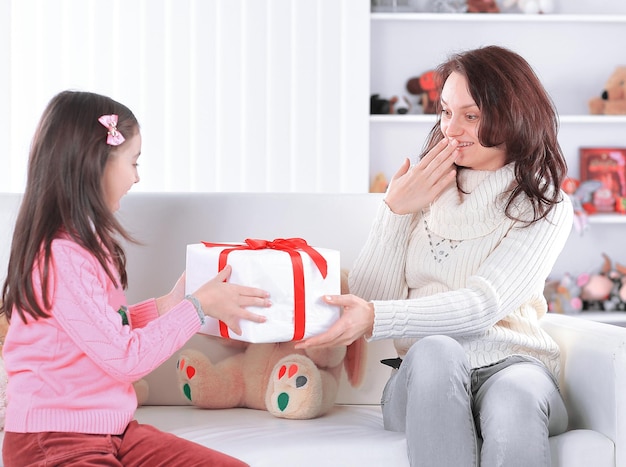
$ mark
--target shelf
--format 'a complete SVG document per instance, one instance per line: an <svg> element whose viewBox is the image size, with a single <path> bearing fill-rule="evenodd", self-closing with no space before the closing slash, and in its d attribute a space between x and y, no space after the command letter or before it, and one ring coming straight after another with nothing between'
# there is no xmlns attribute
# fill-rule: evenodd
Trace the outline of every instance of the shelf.
<svg viewBox="0 0 626 467"><path fill-rule="evenodd" d="M626 115L562 115L559 122L564 123L599 124L626 124Z"/></svg>
<svg viewBox="0 0 626 467"><path fill-rule="evenodd" d="M370 122L373 123L427 123L434 124L436 121L436 115L430 114L409 114L411 115L391 114L387 115L383 114L374 114L370 116Z"/></svg>
<svg viewBox="0 0 626 467"><path fill-rule="evenodd" d="M536 22L543 22L588 23L592 22L609 23L626 23L626 14L620 14L538 14L504 13L491 14L485 13L462 13L458 14L448 13L388 12L372 12L370 18L374 21L427 21L431 22L438 21L479 22L519 22L523 23Z"/></svg>
<svg viewBox="0 0 626 467"><path fill-rule="evenodd" d="M566 124L626 124L626 115L562 115L559 123ZM370 123L423 123L434 124L436 121L436 115L430 114L411 114L407 115L393 114L387 115L375 114L370 116Z"/></svg>
<svg viewBox="0 0 626 467"><path fill-rule="evenodd" d="M614 213L615 214L598 214L588 215L587 219L590 224L626 224L626 215Z"/></svg>

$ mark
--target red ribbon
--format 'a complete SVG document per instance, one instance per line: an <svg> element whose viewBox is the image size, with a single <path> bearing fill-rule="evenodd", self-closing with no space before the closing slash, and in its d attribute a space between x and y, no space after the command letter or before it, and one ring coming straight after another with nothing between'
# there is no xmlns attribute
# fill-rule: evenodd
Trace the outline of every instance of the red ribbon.
<svg viewBox="0 0 626 467"><path fill-rule="evenodd" d="M218 261L218 273L227 265L227 257L232 251L272 249L287 252L290 256L293 270L294 286L294 331L293 340L300 340L304 337L306 317L304 271L302 260L299 251L306 253L314 263L324 279L327 275L327 263L325 258L302 238L290 238L288 239L276 239L272 241L257 239L246 239L244 244L235 245L231 244L201 242L207 247L231 247L221 250ZM229 331L225 323L219 320L220 333L221 337L229 338Z"/></svg>

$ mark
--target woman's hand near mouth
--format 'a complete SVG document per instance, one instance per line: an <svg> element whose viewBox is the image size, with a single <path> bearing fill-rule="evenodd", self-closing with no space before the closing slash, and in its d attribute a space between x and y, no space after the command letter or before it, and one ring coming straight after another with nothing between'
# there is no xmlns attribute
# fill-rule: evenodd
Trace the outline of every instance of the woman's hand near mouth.
<svg viewBox="0 0 626 467"><path fill-rule="evenodd" d="M454 163L457 156L458 141L454 139L443 139L415 165L411 167L409 159L406 159L400 168L393 177L390 184L384 201L395 214L406 214L418 212L429 205L441 192L455 180L456 174Z"/></svg>

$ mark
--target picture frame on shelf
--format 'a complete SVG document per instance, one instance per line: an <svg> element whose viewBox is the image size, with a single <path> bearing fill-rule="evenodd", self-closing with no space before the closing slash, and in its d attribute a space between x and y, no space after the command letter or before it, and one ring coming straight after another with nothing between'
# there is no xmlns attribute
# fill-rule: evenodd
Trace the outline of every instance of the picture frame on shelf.
<svg viewBox="0 0 626 467"><path fill-rule="evenodd" d="M592 201L598 213L623 212L620 208L626 195L626 147L580 147L580 181L596 180L602 182L602 187L594 191Z"/></svg>

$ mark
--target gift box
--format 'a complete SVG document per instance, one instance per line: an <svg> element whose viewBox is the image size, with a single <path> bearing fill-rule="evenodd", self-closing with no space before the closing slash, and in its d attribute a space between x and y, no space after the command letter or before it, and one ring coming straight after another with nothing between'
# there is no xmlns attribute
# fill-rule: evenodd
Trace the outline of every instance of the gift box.
<svg viewBox="0 0 626 467"><path fill-rule="evenodd" d="M262 289L269 292L272 305L268 307L248 307L250 311L268 317L264 324L244 320L240 321L242 335L235 334L222 322L208 316L199 333L256 343L271 343L301 340L324 332L340 317L339 307L328 305L321 299L325 295L336 295L340 293L340 253L334 250L309 246L304 239L277 239L272 241L249 239L242 243L203 243L187 245L186 266L186 293L192 293L213 277L228 264L232 266L232 273L228 282Z"/></svg>

